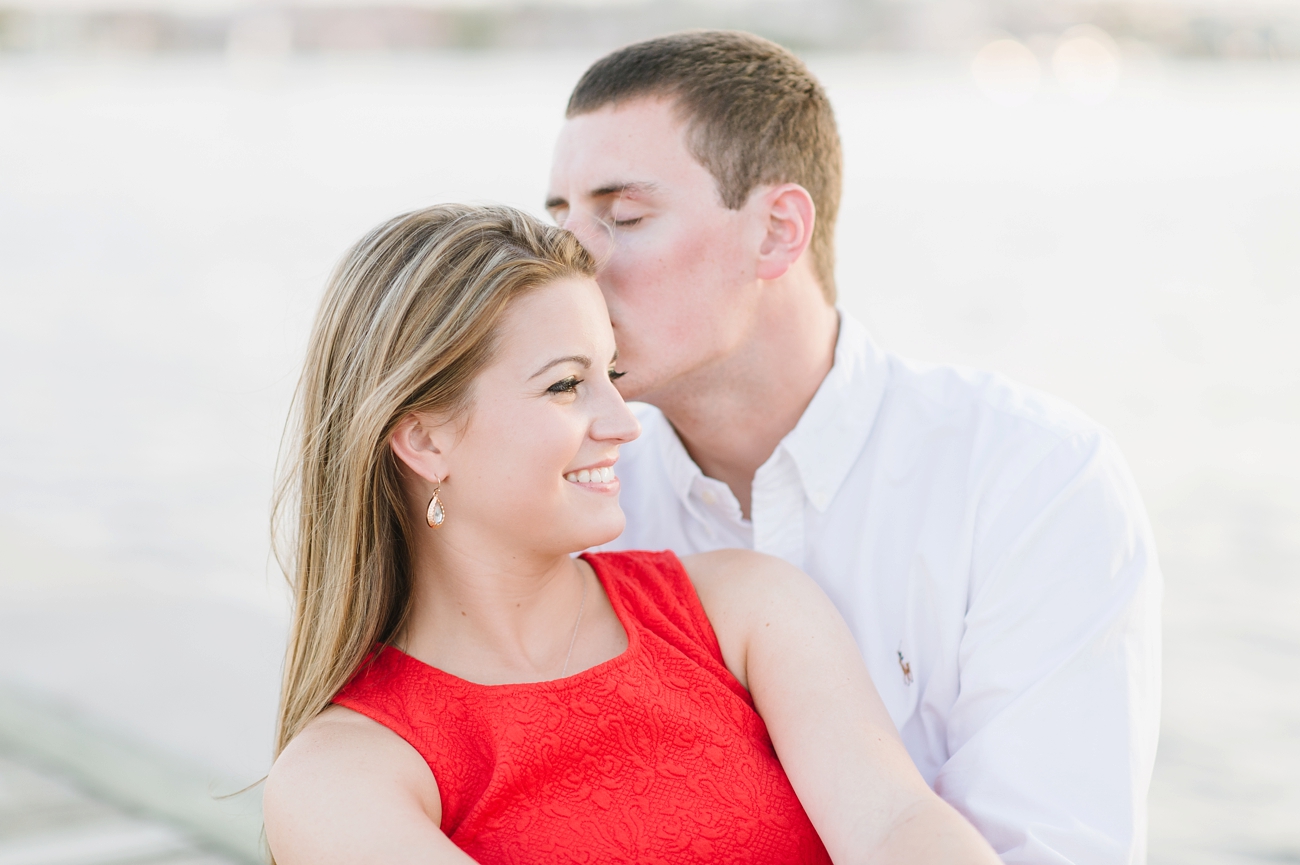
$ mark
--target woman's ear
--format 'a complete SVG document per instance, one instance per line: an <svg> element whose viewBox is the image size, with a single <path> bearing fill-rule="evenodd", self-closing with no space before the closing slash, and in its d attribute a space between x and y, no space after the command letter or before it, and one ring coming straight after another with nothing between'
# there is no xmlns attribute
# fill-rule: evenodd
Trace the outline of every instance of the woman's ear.
<svg viewBox="0 0 1300 865"><path fill-rule="evenodd" d="M442 439L447 434L446 424L437 422L429 414L411 413L398 422L389 437L389 444L397 458L412 472L432 484L437 484L446 479L450 471Z"/></svg>
<svg viewBox="0 0 1300 865"><path fill-rule="evenodd" d="M787 183L770 188L764 195L766 218L766 233L760 246L757 273L759 279L779 279L801 257L811 241L815 217L815 205L808 191L798 184Z"/></svg>

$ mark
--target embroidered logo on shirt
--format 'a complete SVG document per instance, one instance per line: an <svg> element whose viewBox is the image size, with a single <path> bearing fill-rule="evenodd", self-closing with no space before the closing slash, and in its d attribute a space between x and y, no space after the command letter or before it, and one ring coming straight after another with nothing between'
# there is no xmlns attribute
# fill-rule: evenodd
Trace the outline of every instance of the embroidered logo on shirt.
<svg viewBox="0 0 1300 865"><path fill-rule="evenodd" d="M903 653L899 650L897 653L900 667L902 671L905 684L910 685L913 683L913 676L911 670L910 663L905 660Z"/></svg>

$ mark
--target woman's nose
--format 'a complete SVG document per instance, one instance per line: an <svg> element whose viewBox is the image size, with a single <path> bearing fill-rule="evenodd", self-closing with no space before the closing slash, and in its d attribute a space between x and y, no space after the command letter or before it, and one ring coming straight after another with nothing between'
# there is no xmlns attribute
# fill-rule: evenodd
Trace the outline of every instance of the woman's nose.
<svg viewBox="0 0 1300 865"><path fill-rule="evenodd" d="M640 435L641 425L628 405L613 387L611 382L610 393L600 414L592 425L591 434L594 439L610 443L621 444L632 441Z"/></svg>

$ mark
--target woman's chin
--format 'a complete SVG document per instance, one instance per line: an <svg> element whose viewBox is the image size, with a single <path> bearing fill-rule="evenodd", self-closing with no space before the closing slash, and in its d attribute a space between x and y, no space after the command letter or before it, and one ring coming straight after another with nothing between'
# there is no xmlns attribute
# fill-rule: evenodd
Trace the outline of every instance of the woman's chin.
<svg viewBox="0 0 1300 865"><path fill-rule="evenodd" d="M569 552L578 552L611 542L622 534L626 522L622 510L615 505L612 513L586 516L582 519L576 518L566 527L572 531L564 533L572 538L566 546Z"/></svg>
<svg viewBox="0 0 1300 865"><path fill-rule="evenodd" d="M562 502L557 506L540 511L522 512L518 510L507 512L496 510L490 518L493 527L492 534L498 536L500 545L507 548L518 545L538 553L571 554L611 542L622 534L627 520L615 499L601 503L584 502L577 506L570 502Z"/></svg>

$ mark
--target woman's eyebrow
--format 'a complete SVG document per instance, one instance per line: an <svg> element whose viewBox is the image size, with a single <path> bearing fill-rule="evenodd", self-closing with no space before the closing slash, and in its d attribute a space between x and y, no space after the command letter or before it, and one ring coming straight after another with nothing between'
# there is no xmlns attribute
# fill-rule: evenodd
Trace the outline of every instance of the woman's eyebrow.
<svg viewBox="0 0 1300 865"><path fill-rule="evenodd" d="M551 368L557 365L569 362L577 363L585 368L590 368L592 364L590 357L580 355L572 355L553 359L542 367L530 377L530 380L541 375Z"/></svg>

